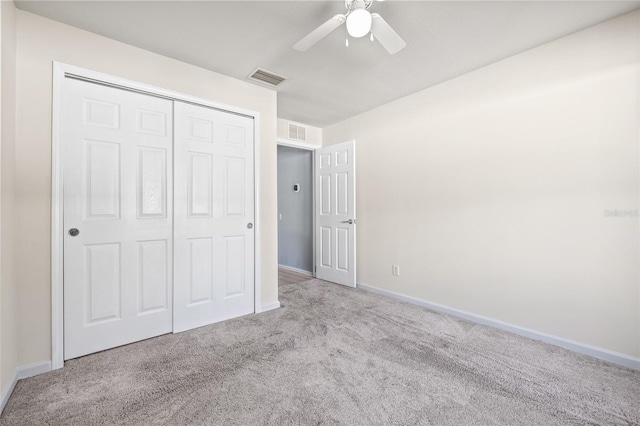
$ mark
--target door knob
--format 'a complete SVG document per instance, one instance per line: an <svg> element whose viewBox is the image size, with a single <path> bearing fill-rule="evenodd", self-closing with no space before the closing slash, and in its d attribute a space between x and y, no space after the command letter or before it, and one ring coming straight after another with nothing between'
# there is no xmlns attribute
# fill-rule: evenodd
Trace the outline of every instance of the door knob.
<svg viewBox="0 0 640 426"><path fill-rule="evenodd" d="M342 223L355 224L356 222L356 220L354 219L350 219L348 220L340 222Z"/></svg>
<svg viewBox="0 0 640 426"><path fill-rule="evenodd" d="M69 231L69 235L73 237L79 235L79 230L76 228L71 228Z"/></svg>
<svg viewBox="0 0 640 426"><path fill-rule="evenodd" d="M252 229L253 228L253 224L252 223L248 223L247 226L248 229Z"/></svg>

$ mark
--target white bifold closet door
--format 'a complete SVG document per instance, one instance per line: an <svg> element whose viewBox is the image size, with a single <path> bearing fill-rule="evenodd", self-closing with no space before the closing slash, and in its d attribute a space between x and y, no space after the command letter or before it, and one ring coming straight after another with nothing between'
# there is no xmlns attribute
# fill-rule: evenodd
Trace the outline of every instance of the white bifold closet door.
<svg viewBox="0 0 640 426"><path fill-rule="evenodd" d="M63 146L62 157L64 213L64 358L68 359L170 332L172 328L172 139L172 101L66 78L63 83L60 131Z"/></svg>
<svg viewBox="0 0 640 426"><path fill-rule="evenodd" d="M177 332L254 312L254 135L254 119L208 108L176 101L174 105L175 123L175 139L174 144L175 168L174 281L175 289L173 331Z"/></svg>

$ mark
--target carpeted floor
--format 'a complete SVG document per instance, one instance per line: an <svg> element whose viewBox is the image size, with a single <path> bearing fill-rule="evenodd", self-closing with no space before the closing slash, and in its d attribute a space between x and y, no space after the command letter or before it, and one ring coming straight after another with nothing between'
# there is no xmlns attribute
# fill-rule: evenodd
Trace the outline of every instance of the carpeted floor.
<svg viewBox="0 0 640 426"><path fill-rule="evenodd" d="M66 362L65 368L19 382L0 420L1 425L36 424L107 424L136 425L158 424L293 425L322 424L373 425L640 425L640 373L521 337L440 314L419 307L360 290L354 290L316 280L280 286L281 309L245 317L175 335L168 335Z"/></svg>

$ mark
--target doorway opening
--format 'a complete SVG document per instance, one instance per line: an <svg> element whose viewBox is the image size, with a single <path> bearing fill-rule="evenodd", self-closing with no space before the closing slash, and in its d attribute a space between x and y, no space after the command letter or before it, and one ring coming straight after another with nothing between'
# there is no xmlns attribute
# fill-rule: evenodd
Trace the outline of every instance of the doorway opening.
<svg viewBox="0 0 640 426"><path fill-rule="evenodd" d="M284 281L308 279L314 276L314 188L313 173L314 153L313 149L292 146L279 143L277 154L278 195L278 261L280 273Z"/></svg>
<svg viewBox="0 0 640 426"><path fill-rule="evenodd" d="M278 140L278 176L279 270L309 276L350 287L356 287L356 229L355 140L321 147L285 140Z"/></svg>

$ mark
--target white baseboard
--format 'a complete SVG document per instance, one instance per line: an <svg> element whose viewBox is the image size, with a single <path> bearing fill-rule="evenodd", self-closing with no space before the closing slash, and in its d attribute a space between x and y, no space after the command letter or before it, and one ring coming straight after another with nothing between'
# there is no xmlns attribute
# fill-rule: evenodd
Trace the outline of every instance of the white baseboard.
<svg viewBox="0 0 640 426"><path fill-rule="evenodd" d="M0 394L0 413L1 415L16 385L18 380L17 375L17 371L11 380L6 387Z"/></svg>
<svg viewBox="0 0 640 426"><path fill-rule="evenodd" d="M0 395L0 415L5 407L17 383L16 381L51 371L51 361L45 361L47 362L36 363L24 366L18 367L15 372L12 379L4 390L3 389Z"/></svg>
<svg viewBox="0 0 640 426"><path fill-rule="evenodd" d="M313 275L311 271L308 271L285 265L279 264L278 266L279 268L295 272L312 277Z"/></svg>
<svg viewBox="0 0 640 426"><path fill-rule="evenodd" d="M394 298L418 305L432 310L438 312L454 316L477 323L506 331L576 352L594 357L633 369L640 370L640 358L634 357L587 344L578 342L519 326L438 304L402 294L361 283L357 283L358 288Z"/></svg>
<svg viewBox="0 0 640 426"><path fill-rule="evenodd" d="M281 302L278 301L268 304L262 306L262 312L264 312L280 308L280 303Z"/></svg>
<svg viewBox="0 0 640 426"><path fill-rule="evenodd" d="M30 377L48 372L52 370L52 364L50 360L45 362L35 363L24 366L18 367L16 372L18 380L23 379Z"/></svg>

